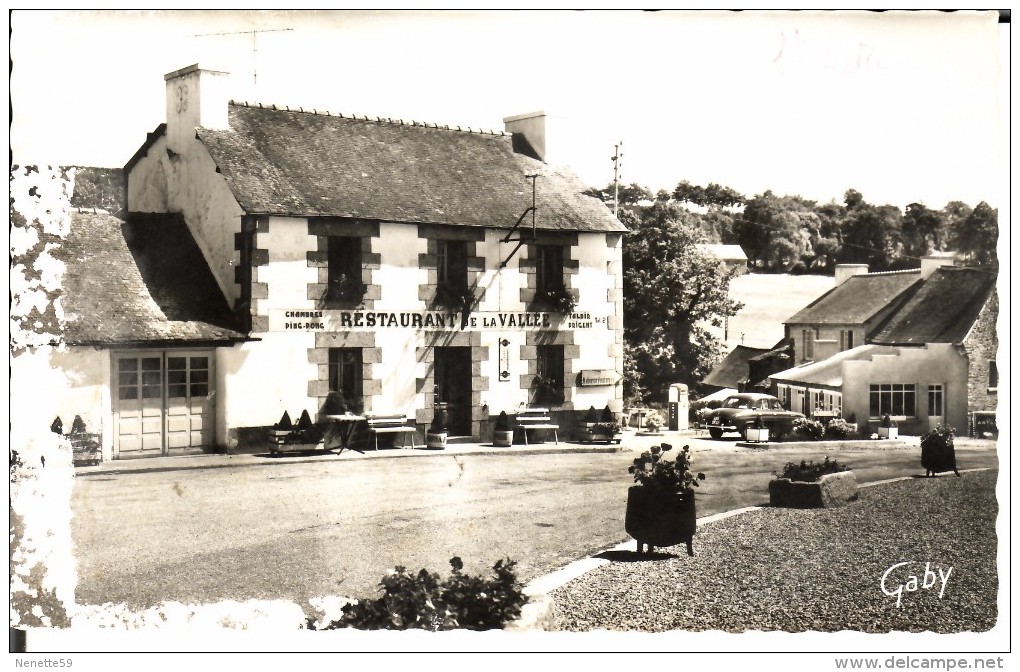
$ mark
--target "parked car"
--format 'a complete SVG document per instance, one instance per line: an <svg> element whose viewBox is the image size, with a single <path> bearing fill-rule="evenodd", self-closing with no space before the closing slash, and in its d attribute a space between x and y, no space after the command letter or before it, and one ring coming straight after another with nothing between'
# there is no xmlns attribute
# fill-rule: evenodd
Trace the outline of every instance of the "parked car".
<svg viewBox="0 0 1020 672"><path fill-rule="evenodd" d="M714 439L719 439L727 432L736 432L746 439L746 429L756 424L759 417L770 430L770 436L778 438L790 432L794 421L805 416L801 413L785 410L779 400L774 396L758 393L739 393L728 396L719 408L713 410L706 418L710 436Z"/></svg>

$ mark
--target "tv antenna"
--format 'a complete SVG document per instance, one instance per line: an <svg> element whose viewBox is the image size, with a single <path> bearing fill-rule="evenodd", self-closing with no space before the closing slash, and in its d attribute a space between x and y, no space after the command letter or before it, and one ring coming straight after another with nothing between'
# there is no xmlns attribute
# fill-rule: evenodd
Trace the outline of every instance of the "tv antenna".
<svg viewBox="0 0 1020 672"><path fill-rule="evenodd" d="M250 34L252 37L252 46L253 60L252 64L253 72L253 86L257 88L257 35L260 33L293 31L293 28L279 28L277 29L256 29L244 31L232 31L194 35L195 37L245 35Z"/></svg>

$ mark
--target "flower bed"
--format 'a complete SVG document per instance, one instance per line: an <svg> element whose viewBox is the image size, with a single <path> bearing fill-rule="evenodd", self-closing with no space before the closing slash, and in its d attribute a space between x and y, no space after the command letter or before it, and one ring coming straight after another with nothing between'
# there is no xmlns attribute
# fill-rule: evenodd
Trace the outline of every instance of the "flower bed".
<svg viewBox="0 0 1020 672"><path fill-rule="evenodd" d="M793 508L830 508L844 505L858 498L858 486L855 476L848 466L826 457L822 463L802 461L798 464L791 462L786 464L782 473L776 474L777 478L769 483L770 505L775 506Z"/></svg>

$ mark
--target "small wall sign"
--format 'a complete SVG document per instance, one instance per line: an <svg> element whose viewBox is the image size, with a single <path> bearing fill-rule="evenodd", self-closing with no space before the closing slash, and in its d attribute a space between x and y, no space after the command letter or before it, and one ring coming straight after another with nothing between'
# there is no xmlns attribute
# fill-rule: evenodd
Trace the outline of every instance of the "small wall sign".
<svg viewBox="0 0 1020 672"><path fill-rule="evenodd" d="M616 385L620 377L616 370L607 369L600 369L598 370L582 370L580 373L580 387Z"/></svg>

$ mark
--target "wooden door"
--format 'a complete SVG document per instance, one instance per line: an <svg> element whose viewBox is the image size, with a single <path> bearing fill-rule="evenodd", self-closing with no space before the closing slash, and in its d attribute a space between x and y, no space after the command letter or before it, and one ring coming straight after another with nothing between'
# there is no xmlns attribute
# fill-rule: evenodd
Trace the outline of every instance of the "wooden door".
<svg viewBox="0 0 1020 672"><path fill-rule="evenodd" d="M151 454L158 455L163 452L163 378L162 357L160 353L133 353L115 355L115 447L120 454L129 455Z"/></svg>
<svg viewBox="0 0 1020 672"><path fill-rule="evenodd" d="M472 367L470 347L441 347L435 349L435 380L438 387L439 401L447 405L448 420L447 424L449 433L455 436L471 436Z"/></svg>

